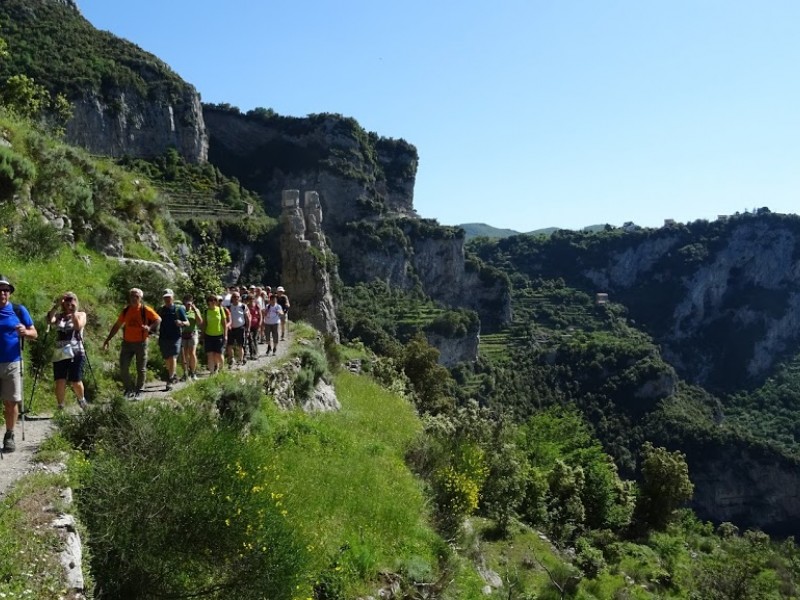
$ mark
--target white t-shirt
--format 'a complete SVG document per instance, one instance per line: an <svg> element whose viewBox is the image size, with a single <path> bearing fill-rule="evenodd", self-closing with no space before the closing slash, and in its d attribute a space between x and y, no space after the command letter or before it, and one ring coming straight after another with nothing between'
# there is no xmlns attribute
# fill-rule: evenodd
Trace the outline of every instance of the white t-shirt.
<svg viewBox="0 0 800 600"><path fill-rule="evenodd" d="M248 312L248 308L241 302L235 305L231 304L229 308L231 313L231 328L239 328L245 325L247 321L246 315Z"/></svg>
<svg viewBox="0 0 800 600"><path fill-rule="evenodd" d="M275 305L269 304L265 310L265 323L269 325L274 325L280 323L280 317L283 313L283 310L280 305L276 304Z"/></svg>

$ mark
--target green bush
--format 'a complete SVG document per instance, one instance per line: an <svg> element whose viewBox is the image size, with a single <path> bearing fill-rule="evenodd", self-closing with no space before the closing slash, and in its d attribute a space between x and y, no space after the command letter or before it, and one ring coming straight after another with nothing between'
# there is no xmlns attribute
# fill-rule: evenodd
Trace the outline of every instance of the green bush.
<svg viewBox="0 0 800 600"><path fill-rule="evenodd" d="M157 309L161 304L163 289L176 287L174 279L169 278L160 270L146 264L131 263L120 266L112 276L109 282L109 289L112 294L113 302L118 302L122 304L127 304L129 290L134 287L142 289L144 293L144 303Z"/></svg>
<svg viewBox="0 0 800 600"><path fill-rule="evenodd" d="M317 383L321 380L330 381L331 377L328 367L326 357L318 350L308 347L303 347L295 355L301 359L301 368L296 377L294 383L294 390L297 398L303 400L310 398Z"/></svg>
<svg viewBox="0 0 800 600"><path fill-rule="evenodd" d="M61 233L53 226L36 215L31 215L23 220L13 235L13 249L18 256L28 259L44 259L56 254L63 245L63 239Z"/></svg>
<svg viewBox="0 0 800 600"><path fill-rule="evenodd" d="M221 419L227 423L240 428L252 422L259 409L262 398L262 391L258 383L251 381L244 382L228 378L220 379L219 385L215 389L215 402Z"/></svg>
<svg viewBox="0 0 800 600"><path fill-rule="evenodd" d="M264 461L263 448L253 440L242 439L232 428L216 427L207 412L193 407L179 412L167 407L149 405L143 409L119 402L111 405L103 427L95 430L90 466L77 493L81 518L88 528L93 571L99 583L98 596L109 598L197 597L291 599L307 560L297 533L289 526L280 493L274 492L274 466Z"/></svg>
<svg viewBox="0 0 800 600"><path fill-rule="evenodd" d="M9 199L23 188L25 184L29 183L36 177L36 169L33 163L25 157L18 154L8 147L0 146L0 201Z"/></svg>

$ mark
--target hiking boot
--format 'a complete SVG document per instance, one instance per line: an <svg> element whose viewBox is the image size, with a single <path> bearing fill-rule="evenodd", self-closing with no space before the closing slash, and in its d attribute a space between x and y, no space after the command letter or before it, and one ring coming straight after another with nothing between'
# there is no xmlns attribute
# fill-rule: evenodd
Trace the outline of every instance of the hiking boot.
<svg viewBox="0 0 800 600"><path fill-rule="evenodd" d="M3 452L8 453L15 452L16 448L13 431L9 431L7 430L4 436L3 441Z"/></svg>
<svg viewBox="0 0 800 600"><path fill-rule="evenodd" d="M285 341L285 339L284 335L281 335L280 339L281 341Z"/></svg>
<svg viewBox="0 0 800 600"><path fill-rule="evenodd" d="M266 349L266 354L264 355L269 355L271 350L271 346L269 344Z"/></svg>
<svg viewBox="0 0 800 600"><path fill-rule="evenodd" d="M133 400L138 401L143 399L144 390L137 390L133 395Z"/></svg>
<svg viewBox="0 0 800 600"><path fill-rule="evenodd" d="M164 392L165 391L169 392L170 391L173 389L172 383L167 381Z"/></svg>
<svg viewBox="0 0 800 600"><path fill-rule="evenodd" d="M85 411L88 407L88 403L86 399L82 398L83 399L78 400L78 404L81 409Z"/></svg>

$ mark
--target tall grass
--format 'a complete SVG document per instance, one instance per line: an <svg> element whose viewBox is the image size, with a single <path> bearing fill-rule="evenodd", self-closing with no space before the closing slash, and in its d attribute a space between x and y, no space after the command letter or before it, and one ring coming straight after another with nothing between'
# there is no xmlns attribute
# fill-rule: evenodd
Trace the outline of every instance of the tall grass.
<svg viewBox="0 0 800 600"><path fill-rule="evenodd" d="M0 598L34 598L44 600L57 600L65 597L66 593L62 575L63 570L52 548L59 546L57 532L48 525L54 513L45 511L46 506L58 505L58 487L64 485L64 476L45 475L40 473L21 480L11 493L0 501L0 590Z"/></svg>
<svg viewBox="0 0 800 600"><path fill-rule="evenodd" d="M405 466L402 455L421 428L411 405L387 392L368 379L343 372L336 377L335 386L343 410L335 414L273 413L268 435L289 509L289 520L305 530L318 578L326 583L335 574L349 598L358 593L374 592L375 581L380 571L398 572L416 581L429 580L439 571L439 561L449 553L427 522L427 507L420 484Z"/></svg>

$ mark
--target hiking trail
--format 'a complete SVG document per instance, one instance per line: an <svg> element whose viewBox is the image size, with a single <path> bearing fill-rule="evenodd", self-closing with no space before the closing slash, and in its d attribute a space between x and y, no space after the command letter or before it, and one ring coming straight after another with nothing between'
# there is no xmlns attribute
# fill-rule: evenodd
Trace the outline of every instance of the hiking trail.
<svg viewBox="0 0 800 600"><path fill-rule="evenodd" d="M5 497L14 484L23 476L36 470L57 470L58 466L35 463L34 457L41 445L55 430L56 426L49 408L44 408L40 414L25 415L25 437L23 441L22 430L23 425L21 417L15 429L16 452L10 453L1 453L0 466L0 498ZM291 328L287 327L286 340L279 343L276 355L265 356L266 344L258 344L258 354L256 359L247 361L244 365L230 370L226 365L225 372L233 373L257 370L285 357L294 337ZM193 381L180 381L173 385L172 391L166 391L164 380L146 381L142 400L164 398L194 383ZM78 410L74 400L70 398L67 403L66 411L71 414ZM198 369L199 380L209 378L209 373L204 369ZM24 392L28 395L31 382L30 378L26 378ZM150 352L158 352L157 345L150 347ZM51 407L55 408L55 399L53 395ZM179 365L178 373L182 372Z"/></svg>

